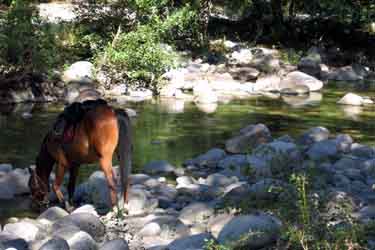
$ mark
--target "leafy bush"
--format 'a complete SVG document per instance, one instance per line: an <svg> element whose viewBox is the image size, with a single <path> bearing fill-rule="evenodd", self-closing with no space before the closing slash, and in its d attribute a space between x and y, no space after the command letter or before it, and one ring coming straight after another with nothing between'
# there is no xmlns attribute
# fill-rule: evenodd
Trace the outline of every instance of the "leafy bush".
<svg viewBox="0 0 375 250"><path fill-rule="evenodd" d="M114 46L110 45L105 49L107 67L115 68L118 72L126 71L128 76L131 80L135 80L142 87L149 87L156 89L157 80L165 71L173 65L173 56L164 49L160 42L159 35L149 26L139 26L137 30L124 34L120 35Z"/></svg>
<svg viewBox="0 0 375 250"><path fill-rule="evenodd" d="M27 0L13 0L9 10L0 28L1 33L0 40L0 54L3 59L2 64L12 65L19 70L27 71L31 72L45 70L57 62L58 58L56 56L56 42L48 25L42 24L37 11Z"/></svg>

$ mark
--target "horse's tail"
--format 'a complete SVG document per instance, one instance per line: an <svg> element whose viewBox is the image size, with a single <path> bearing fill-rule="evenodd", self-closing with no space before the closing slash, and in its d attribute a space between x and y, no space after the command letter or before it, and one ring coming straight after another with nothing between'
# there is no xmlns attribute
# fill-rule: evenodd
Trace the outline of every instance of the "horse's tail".
<svg viewBox="0 0 375 250"><path fill-rule="evenodd" d="M131 125L130 120L128 115L125 110L119 109L115 110L118 122L119 128L119 139L117 147L117 153L120 163L120 167L121 193L119 201L119 205L121 209L124 207L124 203L127 203L130 183L131 165L132 141L132 136Z"/></svg>

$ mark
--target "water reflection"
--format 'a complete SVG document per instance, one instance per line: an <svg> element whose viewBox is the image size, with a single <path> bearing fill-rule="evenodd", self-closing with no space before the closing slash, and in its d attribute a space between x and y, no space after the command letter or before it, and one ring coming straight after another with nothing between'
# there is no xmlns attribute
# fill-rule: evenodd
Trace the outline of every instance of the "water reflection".
<svg viewBox="0 0 375 250"><path fill-rule="evenodd" d="M353 120L358 121L360 121L360 115L363 111L363 107L359 106L345 105L340 105L340 108L343 112L345 116L346 117Z"/></svg>
<svg viewBox="0 0 375 250"><path fill-rule="evenodd" d="M214 113L217 109L218 108L218 104L216 103L209 103L205 104L201 103L196 103L197 108L201 111L208 114Z"/></svg>
<svg viewBox="0 0 375 250"><path fill-rule="evenodd" d="M282 100L286 103L294 107L299 107L309 105L319 105L323 98L323 94L319 92L312 92L307 95L284 95L282 96Z"/></svg>

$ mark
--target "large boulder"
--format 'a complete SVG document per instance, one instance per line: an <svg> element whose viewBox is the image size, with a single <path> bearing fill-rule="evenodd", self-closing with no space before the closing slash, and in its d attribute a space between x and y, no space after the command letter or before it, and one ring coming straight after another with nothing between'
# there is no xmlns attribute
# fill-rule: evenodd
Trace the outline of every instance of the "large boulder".
<svg viewBox="0 0 375 250"><path fill-rule="evenodd" d="M46 220L52 222L54 222L58 220L63 218L64 217L69 215L70 214L63 209L55 206L56 207L51 207L49 208L40 215L39 214L38 220Z"/></svg>
<svg viewBox="0 0 375 250"><path fill-rule="evenodd" d="M4 227L3 232L5 232L18 237L28 242L33 241L36 237L40 230L38 226L37 226L33 223L26 221L19 221L21 222L6 224Z"/></svg>
<svg viewBox="0 0 375 250"><path fill-rule="evenodd" d="M226 141L225 147L227 152L234 153L247 153L260 144L270 142L272 139L269 129L265 125L261 124L255 125L250 125L240 131L240 135L234 137Z"/></svg>
<svg viewBox="0 0 375 250"><path fill-rule="evenodd" d="M168 250L182 250L182 249L186 250L201 249L205 249L206 244L208 240L213 239L212 235L208 233L200 233L202 234L197 234L190 236L179 238L170 243L167 247Z"/></svg>
<svg viewBox="0 0 375 250"><path fill-rule="evenodd" d="M323 86L323 82L311 76L299 71L295 71L285 75L287 76L281 80L280 85L280 89L293 89L298 87L299 86L306 86L308 87L310 91L319 91Z"/></svg>
<svg viewBox="0 0 375 250"><path fill-rule="evenodd" d="M218 237L219 243L235 248L254 249L258 249L269 245L274 242L278 239L280 233L281 223L278 219L272 216L264 214L259 215L247 215L237 216L227 223L221 231Z"/></svg>
<svg viewBox="0 0 375 250"><path fill-rule="evenodd" d="M363 80L363 75L357 73L352 66L346 66L335 70L335 71L328 73L327 77L329 80L342 81L354 81Z"/></svg>
<svg viewBox="0 0 375 250"><path fill-rule="evenodd" d="M42 245L39 249L40 250L70 250L69 246L66 240L63 239L58 237L56 237L50 239Z"/></svg>
<svg viewBox="0 0 375 250"><path fill-rule="evenodd" d="M322 62L321 57L316 48L315 50L310 50L307 56L303 57L298 64L298 70L305 73L319 78L321 73L321 69L320 65Z"/></svg>
<svg viewBox="0 0 375 250"><path fill-rule="evenodd" d="M206 203L197 202L191 204L183 209L180 214L179 219L186 225L192 225L198 223L202 223L214 214L214 209Z"/></svg>
<svg viewBox="0 0 375 250"><path fill-rule="evenodd" d="M129 250L129 247L127 243L124 239L115 239L106 242L98 249L101 250Z"/></svg>
<svg viewBox="0 0 375 250"><path fill-rule="evenodd" d="M12 249L23 250L27 250L29 249L28 244L24 239L13 234L8 232L3 231L3 232L0 233L0 246L3 246L5 250L6 249Z"/></svg>
<svg viewBox="0 0 375 250"><path fill-rule="evenodd" d="M62 77L63 81L67 83L72 82L76 82L91 83L94 78L94 73L93 75L94 70L94 66L92 63L85 61L79 61L74 63L63 72L63 76Z"/></svg>

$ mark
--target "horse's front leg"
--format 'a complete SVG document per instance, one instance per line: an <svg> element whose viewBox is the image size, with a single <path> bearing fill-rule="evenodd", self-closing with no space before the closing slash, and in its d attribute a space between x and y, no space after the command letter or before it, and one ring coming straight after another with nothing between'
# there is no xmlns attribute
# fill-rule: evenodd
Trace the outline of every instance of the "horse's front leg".
<svg viewBox="0 0 375 250"><path fill-rule="evenodd" d="M77 177L78 173L79 166L78 165L74 165L69 168L69 176L68 191L69 201L72 205L73 203L73 198L75 190L76 182Z"/></svg>
<svg viewBox="0 0 375 250"><path fill-rule="evenodd" d="M66 201L65 201L63 193L61 191L61 186L63 182L64 178L65 170L67 167L67 165L63 164L60 162L59 162L56 169L56 177L53 185L53 189L60 203L64 205L66 209L70 209L70 206L68 202Z"/></svg>

